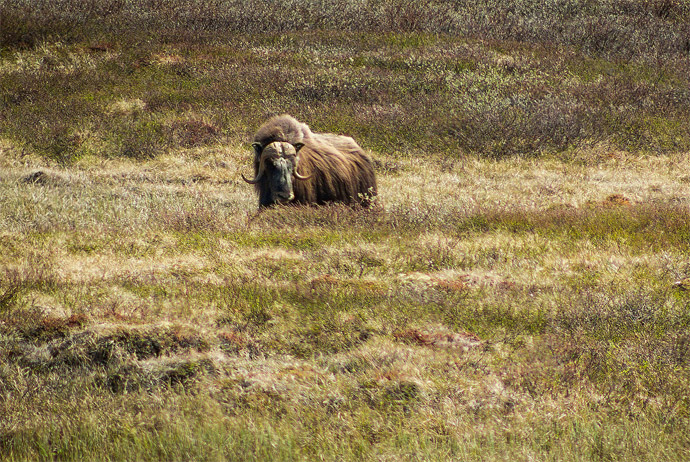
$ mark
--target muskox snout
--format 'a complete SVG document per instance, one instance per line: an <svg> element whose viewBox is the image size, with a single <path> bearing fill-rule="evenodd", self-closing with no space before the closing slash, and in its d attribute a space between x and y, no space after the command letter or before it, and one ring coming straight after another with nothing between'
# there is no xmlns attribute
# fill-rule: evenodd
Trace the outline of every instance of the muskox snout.
<svg viewBox="0 0 690 462"><path fill-rule="evenodd" d="M278 203L285 203L293 200L295 196L294 197L294 193L291 190L289 193L277 192L275 195L277 204Z"/></svg>

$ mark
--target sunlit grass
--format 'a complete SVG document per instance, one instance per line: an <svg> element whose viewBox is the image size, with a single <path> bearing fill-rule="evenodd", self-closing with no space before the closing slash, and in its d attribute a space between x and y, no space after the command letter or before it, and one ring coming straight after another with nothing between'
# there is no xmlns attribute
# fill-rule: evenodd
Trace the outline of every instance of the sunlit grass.
<svg viewBox="0 0 690 462"><path fill-rule="evenodd" d="M4 423L3 455L10 458L94 458L179 459L195 453L199 458L222 459L253 450L259 459L325 458L330 459L422 458L543 457L564 460L637 457L683 459L687 428L687 295L672 284L688 275L687 194L676 181L685 169L686 157L628 158L621 162L502 161L418 162L378 155L381 164L398 166L380 173L380 207L367 211L342 207L274 209L257 215L252 189L237 182L239 169L209 170L205 180L186 181L210 163L229 162L245 153L210 149L179 162L172 156L140 162L122 160L46 169L38 158L27 165L6 158L3 181L0 305L2 324ZM614 190L630 195L630 200L608 199ZM530 193L545 190L541 204Z"/></svg>
<svg viewBox="0 0 690 462"><path fill-rule="evenodd" d="M90 12L60 0L37 16L35 6L11 0L0 33L0 337L0 459L17 460L687 460L690 456L689 292L690 217L687 47L682 36L689 11L681 2L554 2L548 11L530 1L486 5L328 2L298 7L281 1L244 9L242 3L186 1L176 10L148 3L97 2ZM251 134L268 115L287 111L315 129L352 135L375 159L379 192L376 207L278 207L258 212L254 189L240 179L251 171Z"/></svg>

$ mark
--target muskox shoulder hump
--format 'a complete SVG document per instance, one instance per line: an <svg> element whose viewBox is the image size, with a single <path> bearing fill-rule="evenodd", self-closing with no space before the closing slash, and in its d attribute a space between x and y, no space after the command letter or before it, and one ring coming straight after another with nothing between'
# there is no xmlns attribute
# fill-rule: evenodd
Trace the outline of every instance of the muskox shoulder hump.
<svg viewBox="0 0 690 462"><path fill-rule="evenodd" d="M270 119L259 128L255 134L254 141L259 143L264 146L273 142L278 141L287 142L292 144L305 143L312 139L313 135L308 125L298 121L293 117L287 114L283 114Z"/></svg>

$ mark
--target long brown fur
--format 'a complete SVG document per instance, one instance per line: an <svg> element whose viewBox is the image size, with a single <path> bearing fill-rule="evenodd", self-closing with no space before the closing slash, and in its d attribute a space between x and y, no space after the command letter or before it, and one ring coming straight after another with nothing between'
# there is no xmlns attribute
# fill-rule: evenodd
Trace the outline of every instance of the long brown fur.
<svg viewBox="0 0 690 462"><path fill-rule="evenodd" d="M293 144L305 144L298 152L299 158L297 169L300 175L311 178L293 182L294 198L292 202L300 204L325 204L331 202L340 202L350 204L359 204L365 207L370 206L377 193L376 177L371 159L351 137L332 134L313 133L307 125L298 121L289 115L280 115L271 119L259 128L253 140L264 147L272 142L281 141ZM256 185L260 197L265 186L260 183ZM255 175L260 167L255 159Z"/></svg>

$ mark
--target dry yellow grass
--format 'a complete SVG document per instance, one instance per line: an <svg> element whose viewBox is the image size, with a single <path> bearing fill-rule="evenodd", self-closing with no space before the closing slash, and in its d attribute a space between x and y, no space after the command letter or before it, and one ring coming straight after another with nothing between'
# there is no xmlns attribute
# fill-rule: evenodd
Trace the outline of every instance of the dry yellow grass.
<svg viewBox="0 0 690 462"><path fill-rule="evenodd" d="M374 228L326 217L323 226L310 220L324 211L288 208L266 211L257 217L254 193L238 178L249 162L243 147L216 147L173 153L145 162L88 159L67 169L22 156L7 143L3 144L1 246L3 272L18 275L21 290L4 312L4 347L31 367L52 367L52 376L31 375L42 388L53 375L75 390L39 407L31 401L4 406L4 416L27 435L15 454L36 454L30 432L47 436L69 424L89 432L92 410L65 410L70 396L119 412L100 422L113 430L129 419L137 427L136 406L183 442L201 432L229 431L249 413L271 428L266 443L305 437L300 426L282 427L277 419L318 419L323 439L347 430L350 443L373 437L365 446L401 455L378 438L404 438L394 445L441 458L480 458L483 452L526 459L545 454L558 459L590 458L598 444L622 459L637 451L661 457L670 441L650 438L657 425L623 417L614 424L607 415L620 409L611 396L652 420L667 411L684 422L684 398L667 408L672 395L638 385L635 391L619 391L605 379L587 378L587 361L598 361L596 335L579 346L555 341L565 316L582 325L566 335L587 335L588 309L621 310L637 290L641 297L661 296L658 307L677 319L686 302L675 297L671 282L686 273L687 247L631 245L623 239L562 235L527 229L466 227L461 218L516 212L537 217L555 209L581 213L581 219L607 212L606 197L616 193L631 198L627 210L657 204L677 207L690 200L681 180L689 155L642 157L625 154L584 165L556 160L463 160L454 165L373 154L381 162L398 165L398 173L379 173L381 211L341 211L337 214L378 214ZM201 400L212 421L179 428L172 415L188 420ZM29 383L4 386L5 400L19 393L45 394ZM124 444L91 455L149 456ZM67 377L59 367L81 363L77 379ZM19 417L24 411L39 415L42 430ZM617 346L633 355L651 340ZM424 446L409 446L407 432L423 434ZM336 444L333 453L319 446L315 454L356 454ZM591 308L562 305L592 296ZM161 404L136 404L145 390ZM86 316L82 328L63 321L75 315ZM676 363L675 380L687 381L683 363ZM3 377L17 379L10 364L4 364ZM13 340L12 328L34 340ZM71 432L74 438L92 441L95 435ZM73 413L63 424L54 413ZM637 381L650 380L640 368ZM668 431L678 439L682 426ZM244 430L257 438L258 427ZM20 321L13 316L28 316L35 321ZM659 355L645 360L667 362ZM286 224L272 228L272 219ZM0 292L12 290L5 281ZM179 399L192 400L178 408Z"/></svg>
<svg viewBox="0 0 690 462"><path fill-rule="evenodd" d="M315 29L296 32L289 11L265 23L282 33L219 33L231 24L257 27L255 12L222 2L194 10L198 21L162 8L191 29L148 36L130 28L160 18L158 10L143 20L127 5L114 12L113 23L95 24L68 9L53 26L14 0L0 37L9 46L0 57L0 183L0 460L687 460L689 455L690 298L682 282L690 277L690 158L687 127L687 60L677 41L687 10L664 1L640 5L614 0L568 9L561 1L542 20L564 19L568 29L560 36L534 22L525 21L526 43L513 36L489 37L468 4L386 5L368 12L349 2L350 31L334 31L327 19L305 9L297 22ZM268 115L290 111L319 131L353 135L377 162L380 204L368 211L339 206L258 210L253 188L240 179L251 172L251 133ZM632 23L644 28L654 45L623 41ZM606 43L581 34L583 23L608 34ZM607 23L605 12L618 11L639 21ZM494 5L493 20L506 22L504 5ZM69 24L85 25L101 35L87 36ZM355 31L360 24L375 25L376 33ZM57 28L51 39L37 40L50 27ZM533 9L516 12L526 21ZM465 30L464 36L436 32Z"/></svg>

